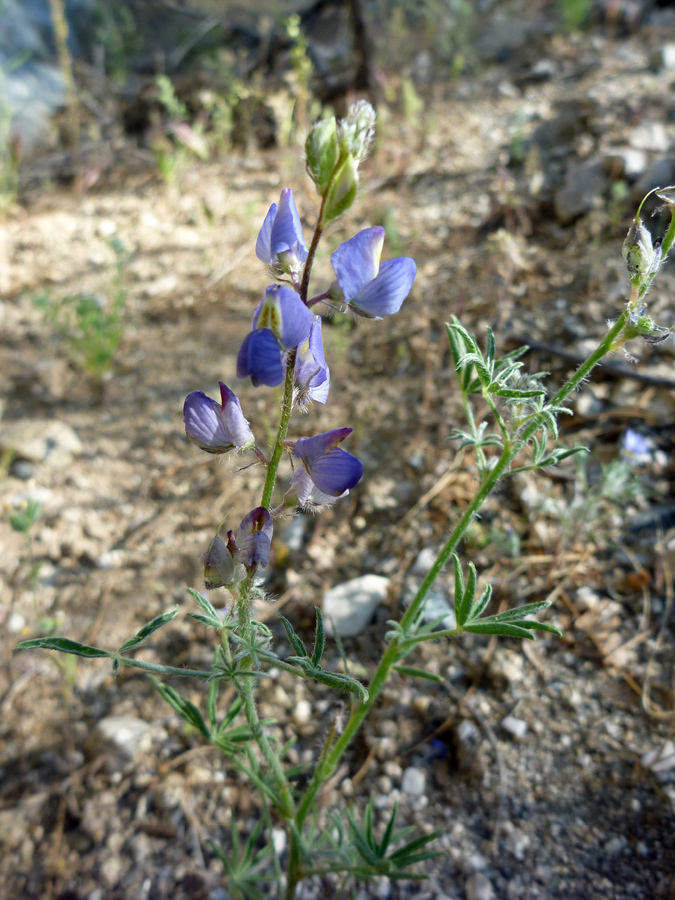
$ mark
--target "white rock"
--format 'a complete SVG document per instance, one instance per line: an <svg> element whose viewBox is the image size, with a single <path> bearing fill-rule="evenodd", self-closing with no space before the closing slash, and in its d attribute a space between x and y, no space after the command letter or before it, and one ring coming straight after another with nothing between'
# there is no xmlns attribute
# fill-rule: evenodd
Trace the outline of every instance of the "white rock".
<svg viewBox="0 0 675 900"><path fill-rule="evenodd" d="M121 762L130 761L139 753L146 752L150 750L152 740L148 723L138 718L131 716L122 715L120 716L108 716L102 719L97 723L96 730L97 735L100 740L119 755Z"/></svg>
<svg viewBox="0 0 675 900"><path fill-rule="evenodd" d="M479 872L470 876L467 880L465 886L466 896L467 900L494 900L495 896L494 889L489 879L484 874Z"/></svg>
<svg viewBox="0 0 675 900"><path fill-rule="evenodd" d="M333 634L333 625L339 637L350 637L360 634L369 623L378 605L386 599L390 579L380 576L369 574L351 580L328 590L323 599L323 613L326 624L326 632Z"/></svg>
<svg viewBox="0 0 675 900"><path fill-rule="evenodd" d="M287 838L285 830L281 828L273 829L272 834L275 852L279 856L285 851L287 843Z"/></svg>
<svg viewBox="0 0 675 900"><path fill-rule="evenodd" d="M9 617L7 624L7 629L10 634L19 634L26 626L26 618L17 611L13 611Z"/></svg>
<svg viewBox="0 0 675 900"><path fill-rule="evenodd" d="M528 730L528 725L525 721L512 716L506 716L501 723L502 727L516 740L522 740L525 736Z"/></svg>
<svg viewBox="0 0 675 900"><path fill-rule="evenodd" d="M426 774L422 769L415 767L408 767L405 771L402 779L401 788L404 793L410 796L420 796L425 794L426 786Z"/></svg>
<svg viewBox="0 0 675 900"><path fill-rule="evenodd" d="M310 721L312 714L312 707L309 701L303 699L298 701L293 711L293 718L296 724L305 724Z"/></svg>
<svg viewBox="0 0 675 900"><path fill-rule="evenodd" d="M662 773L675 769L675 741L669 740L663 745L646 752L641 759L642 765L656 773Z"/></svg>

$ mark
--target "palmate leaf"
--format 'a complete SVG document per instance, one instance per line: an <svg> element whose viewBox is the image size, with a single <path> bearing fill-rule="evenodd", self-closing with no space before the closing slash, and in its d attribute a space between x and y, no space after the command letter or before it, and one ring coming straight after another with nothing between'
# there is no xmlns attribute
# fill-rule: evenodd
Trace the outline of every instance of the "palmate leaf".
<svg viewBox="0 0 675 900"><path fill-rule="evenodd" d="M49 638L37 638L21 642L15 646L15 650L41 649L54 650L64 653L75 655L88 658L109 658L113 656L111 652L75 641L67 638L62 638L53 637Z"/></svg>

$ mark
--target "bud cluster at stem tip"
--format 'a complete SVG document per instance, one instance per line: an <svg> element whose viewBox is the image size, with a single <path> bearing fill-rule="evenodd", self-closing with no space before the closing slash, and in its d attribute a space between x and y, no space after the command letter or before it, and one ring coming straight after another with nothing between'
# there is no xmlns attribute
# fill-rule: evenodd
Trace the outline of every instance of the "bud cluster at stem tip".
<svg viewBox="0 0 675 900"><path fill-rule="evenodd" d="M371 104L366 101L359 101L350 107L346 118L338 123L335 118L325 119L313 126L306 141L305 148L307 171L314 182L318 193L323 199L320 227L324 228L345 213L354 202L358 186L358 167L370 150L375 132L376 114Z"/></svg>

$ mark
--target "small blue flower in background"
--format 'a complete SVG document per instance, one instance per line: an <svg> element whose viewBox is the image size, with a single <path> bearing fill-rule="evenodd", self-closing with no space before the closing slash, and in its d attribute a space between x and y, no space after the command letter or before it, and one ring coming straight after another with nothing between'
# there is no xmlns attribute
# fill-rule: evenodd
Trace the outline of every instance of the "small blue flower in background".
<svg viewBox="0 0 675 900"><path fill-rule="evenodd" d="M363 474L362 462L337 446L352 433L353 429L347 427L337 429L308 438L302 438L296 441L293 450L295 457L303 463L295 471L291 485L297 493L298 502L301 506L329 504L339 497L343 496L359 482Z"/></svg>
<svg viewBox="0 0 675 900"><path fill-rule="evenodd" d="M330 378L329 369L326 363L323 348L321 334L321 318L317 316L312 325L308 338L298 346L295 368L295 385L297 393L297 398L300 408L306 408L312 399L325 405L329 392Z"/></svg>
<svg viewBox="0 0 675 900"><path fill-rule="evenodd" d="M300 219L291 189L282 189L279 205L272 204L260 230L255 247L256 256L263 262L286 273L297 273L307 259L308 249L304 240Z"/></svg>
<svg viewBox="0 0 675 900"><path fill-rule="evenodd" d="M416 275L416 264L411 258L401 257L379 264L385 235L385 228L375 226L361 231L338 247L331 257L339 289L331 288L331 298L345 301L355 313L372 318L378 318L396 313L409 293Z"/></svg>
<svg viewBox="0 0 675 900"><path fill-rule="evenodd" d="M634 461L646 462L651 458L654 447L652 441L643 435L636 431L630 429L624 434L622 451L625 457Z"/></svg>
<svg viewBox="0 0 675 900"><path fill-rule="evenodd" d="M309 336L315 317L292 288L284 286L271 286L266 289L265 296L255 311L252 323L252 330L241 345L237 360L237 374L239 378L251 377L254 387L259 385L276 386L284 380L283 351L296 347Z"/></svg>
<svg viewBox="0 0 675 900"><path fill-rule="evenodd" d="M215 454L224 453L232 449L239 449L254 444L254 437L249 424L243 415L239 399L224 383L219 382L221 394L220 405L202 392L197 391L189 394L184 403L183 416L187 437L204 451Z"/></svg>

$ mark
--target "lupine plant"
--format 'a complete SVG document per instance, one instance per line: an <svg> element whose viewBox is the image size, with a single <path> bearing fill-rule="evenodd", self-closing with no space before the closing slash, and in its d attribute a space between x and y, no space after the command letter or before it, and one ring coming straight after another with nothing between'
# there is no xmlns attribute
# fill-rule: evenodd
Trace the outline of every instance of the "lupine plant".
<svg viewBox="0 0 675 900"><path fill-rule="evenodd" d="M455 434L459 446L473 448L478 476L475 495L455 524L401 619L389 623L381 658L368 684L352 676L347 665L335 672L323 663L327 637L321 610L317 608L313 647L308 647L287 619L279 617L293 653L283 659L274 651L272 631L254 617L256 601L264 597L262 573L269 562L272 538L277 522L299 510L319 511L344 497L364 476L363 464L345 448L353 429L338 422L330 431L289 436L294 411L328 401L330 378L322 343L320 309L377 319L398 313L413 287L417 265L407 256L380 262L385 229L367 226L337 248L331 259L336 278L321 293L310 292L310 278L318 245L327 228L350 208L358 190L359 168L373 137L375 114L368 104L360 101L341 122L328 118L312 127L305 145L307 169L321 202L313 234L307 245L292 191L285 188L264 219L254 250L274 281L264 291L237 357L237 375L259 387L282 387L278 429L271 450L260 446L231 386L221 382L219 400L195 390L185 399L183 415L187 438L207 454L247 453L266 472L261 494L240 522L220 527L205 550L203 568L205 591L187 590L198 607L188 614L213 632L214 664L205 670L179 668L138 659L132 654L155 632L178 615L178 607L156 617L114 651L62 638L24 640L18 649L45 648L87 657L111 659L113 674L122 666L148 670L158 691L176 713L222 753L228 763L260 793L261 820L245 843L241 843L233 815L230 848L212 844L225 869L230 896L256 899L266 895L293 900L304 878L335 875L343 883L385 875L396 880L422 878L417 866L436 855L430 847L438 832L415 837L396 826L397 810L377 828L373 804L329 811L322 806L323 791L394 671L408 677L437 678L407 659L426 642L452 640L465 632L532 640L536 631L560 634L554 626L532 618L550 604L546 600L499 612L491 611L491 587L480 588L476 566L463 563L457 551L463 536L498 483L514 473L549 467L584 449L557 447L559 415L570 412L564 403L605 355L637 336L651 343L669 334L647 315L645 296L675 236L675 189L657 193L672 215L664 240L654 243L638 212L623 246L631 288L627 304L592 354L553 396L547 397L542 374L526 375L519 350L499 357L492 332L488 329L485 350L454 315L447 324L447 336L468 426ZM301 784L258 709L255 688L272 667L348 695L348 716L335 719L325 733L315 767ZM443 617L430 621L423 615L431 587L447 564L454 570L455 628L443 627ZM202 679L208 686L203 709L156 676ZM475 419L470 395L478 395L490 407L492 426ZM272 834L280 826L287 831L287 848L280 858ZM228 601L218 609L210 591L226 588ZM226 686L235 697L225 709L218 696Z"/></svg>

